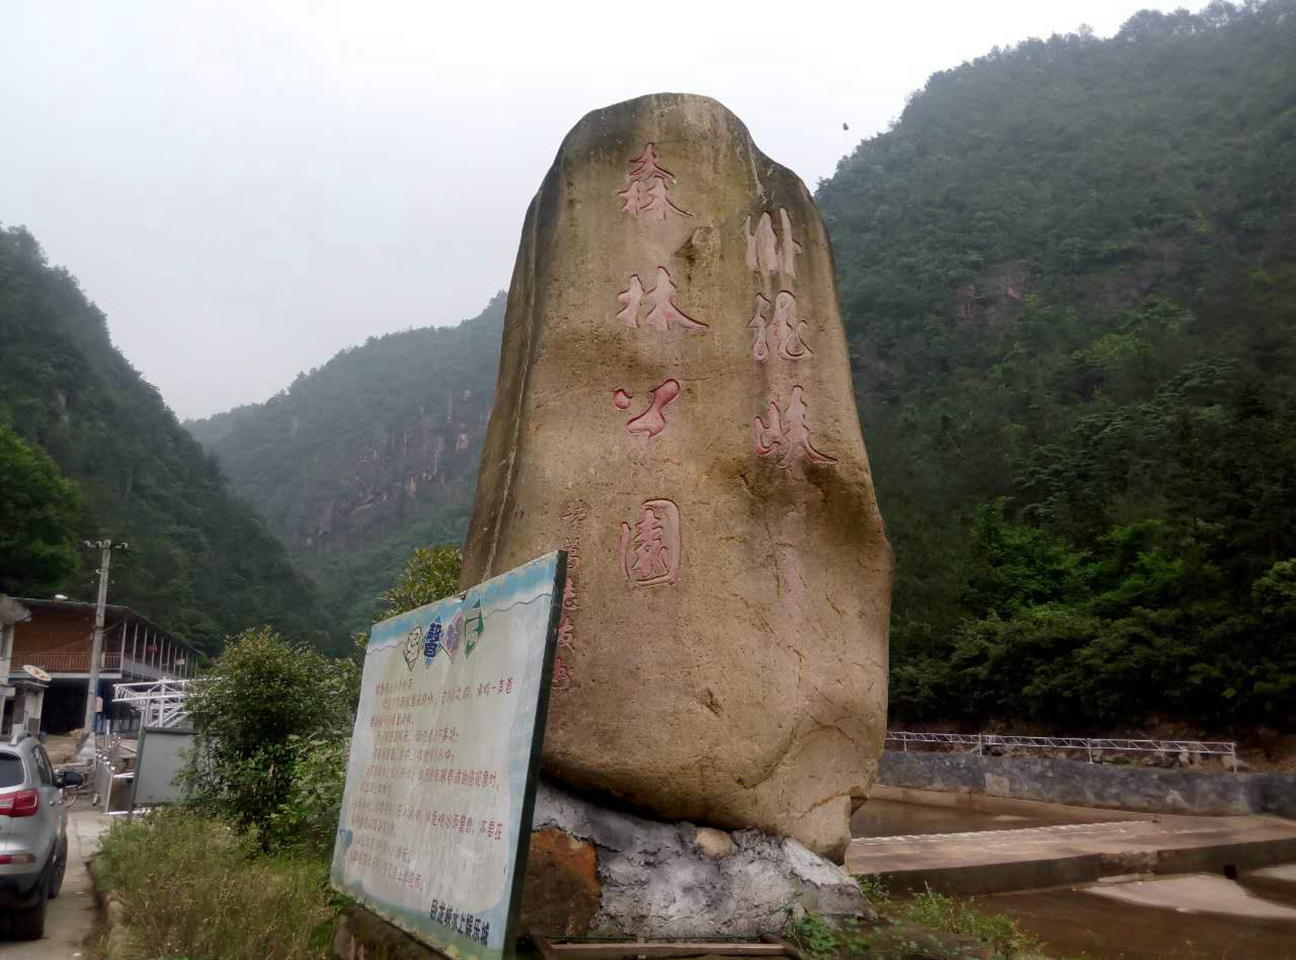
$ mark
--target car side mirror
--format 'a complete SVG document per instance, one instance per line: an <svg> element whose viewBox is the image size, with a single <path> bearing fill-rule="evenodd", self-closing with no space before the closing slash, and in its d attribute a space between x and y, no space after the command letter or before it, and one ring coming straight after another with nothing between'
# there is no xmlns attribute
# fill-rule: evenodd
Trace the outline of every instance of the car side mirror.
<svg viewBox="0 0 1296 960"><path fill-rule="evenodd" d="M56 771L54 779L54 785L60 788L73 787L82 785L84 781L83 775L75 771Z"/></svg>

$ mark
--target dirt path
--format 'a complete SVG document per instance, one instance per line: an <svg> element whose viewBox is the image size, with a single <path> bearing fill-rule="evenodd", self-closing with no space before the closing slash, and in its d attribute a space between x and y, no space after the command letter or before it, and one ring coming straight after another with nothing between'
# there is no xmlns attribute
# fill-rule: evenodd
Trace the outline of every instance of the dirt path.
<svg viewBox="0 0 1296 960"><path fill-rule="evenodd" d="M86 861L98 850L99 838L111 819L88 805L88 798L83 798L69 816L68 826L69 854L64 884L58 898L50 902L46 922L46 936L38 941L17 942L0 939L0 960L60 960L89 956L82 946L94 923L95 911Z"/></svg>

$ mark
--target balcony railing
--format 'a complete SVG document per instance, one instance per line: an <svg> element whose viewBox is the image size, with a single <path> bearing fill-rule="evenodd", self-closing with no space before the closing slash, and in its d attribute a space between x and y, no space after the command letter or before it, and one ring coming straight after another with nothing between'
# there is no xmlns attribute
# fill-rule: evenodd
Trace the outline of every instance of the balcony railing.
<svg viewBox="0 0 1296 960"><path fill-rule="evenodd" d="M11 672L20 672L25 665L35 666L51 674L89 674L91 654L88 650L80 652L15 653L12 658ZM169 662L161 665L130 657L129 652L124 658L119 651L104 651L101 656L100 671L106 673L123 672L130 675L154 679L179 677L185 669L184 665L174 665Z"/></svg>
<svg viewBox="0 0 1296 960"><path fill-rule="evenodd" d="M137 659L127 655L124 660L124 673L139 677L156 680L167 678L177 678L181 676L183 666L177 667L166 663L161 665L142 659Z"/></svg>
<svg viewBox="0 0 1296 960"><path fill-rule="evenodd" d="M29 665L37 667L51 674L62 673L89 673L91 658L89 650L79 652L15 653L12 658L12 670L16 672ZM115 672L121 669L121 652L105 652L101 656L100 670L106 672Z"/></svg>

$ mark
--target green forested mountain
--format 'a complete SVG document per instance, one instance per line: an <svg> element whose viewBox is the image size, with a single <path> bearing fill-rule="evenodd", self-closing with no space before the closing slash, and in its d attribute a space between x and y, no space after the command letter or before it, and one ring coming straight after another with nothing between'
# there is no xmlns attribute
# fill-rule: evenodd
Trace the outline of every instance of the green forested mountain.
<svg viewBox="0 0 1296 960"><path fill-rule="evenodd" d="M893 625L893 717L1030 718L1072 728L1133 724L1150 715L1215 725L1296 721L1296 4L1283 0L1239 7L1215 3L1200 13L1139 13L1110 41L1084 34L1029 41L933 76L889 132L860 144L816 194L832 235L865 435L898 564Z"/></svg>
<svg viewBox="0 0 1296 960"><path fill-rule="evenodd" d="M110 601L132 606L209 653L219 650L226 636L252 624L272 621L288 634L317 640L313 590L293 569L282 547L250 509L230 496L218 466L184 430L156 392L111 344L105 316L85 297L68 271L49 266L36 240L22 228L0 229L0 480L0 515L7 529L0 532L2 590L47 596L56 589L78 599L94 600L97 556L77 548L81 540L108 537L129 542L130 550L114 557Z"/></svg>
<svg viewBox="0 0 1296 960"><path fill-rule="evenodd" d="M298 379L286 390L264 403L246 406L186 425L219 461L231 479L236 493L254 505L288 549L295 563L318 582L333 617L331 633L340 640L372 623L379 595L392 583L415 548L464 539L470 514L481 445L494 395L505 300L501 292L479 316L453 327L425 328L371 338Z"/></svg>
<svg viewBox="0 0 1296 960"><path fill-rule="evenodd" d="M1108 41L1081 34L1026 42L933 76L889 131L860 144L816 194L832 236L865 436L898 564L893 625L892 720L1034 721L1073 731L1134 725L1158 717L1210 728L1296 722L1296 2L1212 6L1200 13L1140 13ZM462 537L493 388L503 304L498 298L482 316L453 330L419 330L377 339L339 356L270 401L189 425L336 604L338 633L361 627L412 547Z"/></svg>

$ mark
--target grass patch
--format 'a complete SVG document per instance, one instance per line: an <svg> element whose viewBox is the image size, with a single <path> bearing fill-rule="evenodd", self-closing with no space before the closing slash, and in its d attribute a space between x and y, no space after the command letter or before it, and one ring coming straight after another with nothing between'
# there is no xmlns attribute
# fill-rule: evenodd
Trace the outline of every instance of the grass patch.
<svg viewBox="0 0 1296 960"><path fill-rule="evenodd" d="M975 937L991 947L995 960L1020 960L1037 955L1042 948L1038 940L1020 929L1016 920L1004 915L983 913L976 908L975 900L958 898L933 892L928 890L902 902L892 902L890 909L897 919L947 932Z"/></svg>
<svg viewBox="0 0 1296 960"><path fill-rule="evenodd" d="M817 915L810 914L793 921L786 935L805 956L814 960L846 960L857 957L872 960L985 960L990 955L986 946L969 937L917 926L913 924L885 919L878 923L866 924L851 920L844 921L840 927L833 926Z"/></svg>
<svg viewBox="0 0 1296 960"><path fill-rule="evenodd" d="M101 843L100 874L104 886L121 896L132 939L132 956L160 960L199 958L218 960L315 960L332 956L330 941L337 900L327 886L327 864L319 860L266 856L254 835L239 834L225 823L182 810L155 812L133 822L114 824Z"/></svg>
<svg viewBox="0 0 1296 960"><path fill-rule="evenodd" d="M868 876L857 878L862 892L883 922L869 925L848 921L837 927L816 914L808 914L792 922L787 935L812 960L843 960L850 957L876 958L880 960L967 960L988 957L998 960L1034 960L1042 956L1040 941L1021 930L1013 918L980 912L973 899L952 897L928 891L909 899L894 899L883 880Z"/></svg>

